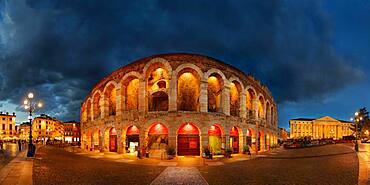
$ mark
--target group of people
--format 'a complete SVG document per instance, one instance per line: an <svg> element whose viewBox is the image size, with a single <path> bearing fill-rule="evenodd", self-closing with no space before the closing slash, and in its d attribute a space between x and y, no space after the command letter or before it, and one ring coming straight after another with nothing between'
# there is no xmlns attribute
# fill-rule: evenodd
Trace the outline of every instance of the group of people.
<svg viewBox="0 0 370 185"><path fill-rule="evenodd" d="M22 140L19 140L15 141L17 143L18 147L18 151L22 151L23 148L25 148L26 141ZM14 141L6 141L0 140L0 149L3 150L4 148L4 143L9 142L7 143L14 142Z"/></svg>

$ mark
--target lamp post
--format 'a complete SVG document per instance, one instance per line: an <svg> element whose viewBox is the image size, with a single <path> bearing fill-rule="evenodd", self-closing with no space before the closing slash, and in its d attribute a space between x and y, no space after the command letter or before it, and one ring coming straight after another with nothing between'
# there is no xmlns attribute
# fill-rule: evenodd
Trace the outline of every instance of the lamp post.
<svg viewBox="0 0 370 185"><path fill-rule="evenodd" d="M34 157L35 153L35 147L32 143L32 112L34 112L38 106L38 108L41 108L43 106L41 102L36 103L33 99L34 98L34 94L32 92L28 94L26 99L23 101L25 109L29 111L30 130L29 137L29 145L27 155L27 157Z"/></svg>
<svg viewBox="0 0 370 185"><path fill-rule="evenodd" d="M358 124L361 120L362 121L363 118L361 116L360 117L358 112L355 112L355 117L350 119L352 120L350 121L354 121L355 127L355 141L356 139L355 146L355 151L357 152L359 151L358 146Z"/></svg>

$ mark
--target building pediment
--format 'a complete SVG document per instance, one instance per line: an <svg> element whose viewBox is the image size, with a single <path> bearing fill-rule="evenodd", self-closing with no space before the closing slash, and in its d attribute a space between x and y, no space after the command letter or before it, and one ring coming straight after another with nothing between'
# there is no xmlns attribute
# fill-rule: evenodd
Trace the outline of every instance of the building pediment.
<svg viewBox="0 0 370 185"><path fill-rule="evenodd" d="M320 118L319 118L313 121L320 122L337 122L339 121L329 116L325 116Z"/></svg>

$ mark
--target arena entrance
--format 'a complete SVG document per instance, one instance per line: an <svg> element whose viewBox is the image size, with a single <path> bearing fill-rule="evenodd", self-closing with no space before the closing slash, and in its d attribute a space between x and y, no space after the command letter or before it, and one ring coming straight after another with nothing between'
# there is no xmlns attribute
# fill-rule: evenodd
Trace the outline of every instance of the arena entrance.
<svg viewBox="0 0 370 185"><path fill-rule="evenodd" d="M168 129L163 124L159 123L154 123L150 128L148 132L148 143L149 155L152 157L156 157L160 158L163 153L165 152L168 145Z"/></svg>
<svg viewBox="0 0 370 185"><path fill-rule="evenodd" d="M234 127L231 128L230 133L230 148L232 148L234 154L235 153L239 153L239 135L238 128L234 126Z"/></svg>
<svg viewBox="0 0 370 185"><path fill-rule="evenodd" d="M217 124L215 124L211 126L208 131L209 144L210 150L212 153L218 155L222 153L222 132L220 126Z"/></svg>
<svg viewBox="0 0 370 185"><path fill-rule="evenodd" d="M117 152L117 133L115 128L111 128L109 134L109 151L112 152Z"/></svg>
<svg viewBox="0 0 370 185"><path fill-rule="evenodd" d="M185 123L180 127L178 131L177 146L177 155L200 155L200 141L199 130L194 124L190 123Z"/></svg>
<svg viewBox="0 0 370 185"><path fill-rule="evenodd" d="M138 128L134 125L128 128L126 134L126 149L127 153L134 153L138 151L139 141L139 134L140 132Z"/></svg>

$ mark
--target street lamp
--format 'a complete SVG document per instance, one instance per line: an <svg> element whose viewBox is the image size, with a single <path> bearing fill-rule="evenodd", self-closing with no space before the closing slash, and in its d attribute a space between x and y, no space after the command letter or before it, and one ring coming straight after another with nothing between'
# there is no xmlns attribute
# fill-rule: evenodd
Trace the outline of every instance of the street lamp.
<svg viewBox="0 0 370 185"><path fill-rule="evenodd" d="M29 136L29 145L27 155L27 157L34 157L35 151L35 147L32 143L32 112L33 112L37 109L35 108L40 108L44 105L40 102L36 103L37 102L33 101L34 95L31 91L27 96L23 103L25 108L25 109L29 111L30 131Z"/></svg>
<svg viewBox="0 0 370 185"><path fill-rule="evenodd" d="M358 152L358 124L361 120L362 121L363 118L360 116L359 118L359 112L355 112L355 117L350 119L352 120L350 121L354 121L355 127L355 141L356 139L355 146L355 151Z"/></svg>

